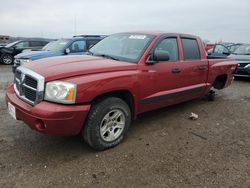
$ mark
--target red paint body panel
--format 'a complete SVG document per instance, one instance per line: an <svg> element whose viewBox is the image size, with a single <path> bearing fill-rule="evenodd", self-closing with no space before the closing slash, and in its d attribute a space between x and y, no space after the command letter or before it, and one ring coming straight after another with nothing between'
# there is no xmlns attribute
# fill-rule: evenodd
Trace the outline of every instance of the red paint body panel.
<svg viewBox="0 0 250 188"><path fill-rule="evenodd" d="M90 105L75 105L71 106L61 105L45 102L41 102L34 107L24 102L17 97L14 91L13 85L11 85L7 88L6 101L12 103L16 108L16 114L17 120L21 120L25 122L30 128L38 131L44 133L52 135L75 135L79 133L90 108ZM42 122L47 127L41 130L37 125Z"/></svg>
<svg viewBox="0 0 250 188"><path fill-rule="evenodd" d="M12 85L7 90L6 100L12 103L17 108L17 117L26 123L32 128L41 132L54 135L71 135L78 134L83 126L90 108L91 108L91 102L98 96L115 91L125 91L130 93L133 98L134 106L134 117L140 113L166 106L171 105L201 97L208 93L217 76L222 75L227 75L227 80L225 86L226 87L230 84L233 78L233 74L237 66L234 61L221 59L209 60L206 57L206 53L201 39L196 37L199 46L201 58L200 60L184 60L184 58L180 34L150 33L143 34L152 34L156 36L151 42L140 59L137 64L90 56L75 56L55 57L47 59L42 59L35 63L24 65L28 68L45 77L45 82L56 80L63 80L77 84L77 92L76 105L61 105L43 101L35 106L31 106L19 99L15 94ZM161 62L151 65L145 63L151 50L160 38L169 36L167 35L176 36L178 43L179 57L179 61L175 62ZM39 119L46 123L46 127L43 131L37 128L36 123ZM176 68L181 69L180 73L174 75L171 71Z"/></svg>

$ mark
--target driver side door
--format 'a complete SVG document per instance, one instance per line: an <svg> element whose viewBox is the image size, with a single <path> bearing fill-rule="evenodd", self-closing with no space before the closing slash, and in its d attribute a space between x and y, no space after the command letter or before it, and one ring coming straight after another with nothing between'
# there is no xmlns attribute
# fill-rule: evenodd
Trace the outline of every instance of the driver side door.
<svg viewBox="0 0 250 188"><path fill-rule="evenodd" d="M151 54L158 50L167 52L169 56L169 61L159 61L151 65L145 65L144 68L142 77L144 82L141 94L141 99L140 103L141 105L139 111L143 112L172 104L174 104L176 100L176 93L178 93L178 89L182 87L182 76L183 72L182 72L184 64L180 60L180 48L181 44L177 36L166 36L158 41L155 45L151 51Z"/></svg>

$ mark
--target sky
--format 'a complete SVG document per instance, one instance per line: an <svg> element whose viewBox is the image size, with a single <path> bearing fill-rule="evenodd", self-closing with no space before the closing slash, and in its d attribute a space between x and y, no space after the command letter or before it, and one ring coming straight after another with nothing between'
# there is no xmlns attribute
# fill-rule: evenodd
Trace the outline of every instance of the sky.
<svg viewBox="0 0 250 188"><path fill-rule="evenodd" d="M222 41L250 43L250 0L154 0L61 0L0 0L0 35L3 34L12 36L33 37L60 38L70 37L77 34L110 34L119 32L136 31L153 31L176 32L199 35L202 39L214 42Z"/></svg>

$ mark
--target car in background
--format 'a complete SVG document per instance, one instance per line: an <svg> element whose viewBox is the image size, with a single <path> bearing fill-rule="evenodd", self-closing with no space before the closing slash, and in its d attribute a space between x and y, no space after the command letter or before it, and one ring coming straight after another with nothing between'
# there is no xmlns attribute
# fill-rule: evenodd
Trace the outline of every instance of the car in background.
<svg viewBox="0 0 250 188"><path fill-rule="evenodd" d="M228 58L236 60L236 61L238 64L238 68L235 74L236 77L250 77L250 44L243 44L235 50L232 54L228 56Z"/></svg>
<svg viewBox="0 0 250 188"><path fill-rule="evenodd" d="M210 44L205 44L205 48L206 52L207 52L212 49L214 48L215 44L212 44L208 43Z"/></svg>
<svg viewBox="0 0 250 188"><path fill-rule="evenodd" d="M10 43L5 46L1 47L0 48L0 62L4 64L8 65L12 64L14 60L14 56L20 53L24 50L31 49L40 49L48 43L50 42L47 40L39 40L35 39L37 40L21 40Z"/></svg>
<svg viewBox="0 0 250 188"><path fill-rule="evenodd" d="M51 57L69 55L82 55L86 53L89 49L104 38L107 36L101 35L78 35L68 39L60 39L56 41L53 41L45 46L42 50L36 51L27 51L17 55L15 58L14 64L12 68L13 73L14 73L17 67L36 60Z"/></svg>
<svg viewBox="0 0 250 188"><path fill-rule="evenodd" d="M235 51L238 48L243 44L239 43L217 43L219 44L215 44L215 46L211 49L208 51L209 58L212 59L221 58L225 58Z"/></svg>

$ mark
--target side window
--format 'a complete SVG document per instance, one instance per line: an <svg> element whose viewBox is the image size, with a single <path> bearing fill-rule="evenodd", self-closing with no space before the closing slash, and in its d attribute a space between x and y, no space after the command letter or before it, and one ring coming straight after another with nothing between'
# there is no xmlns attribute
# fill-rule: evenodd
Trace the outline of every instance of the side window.
<svg viewBox="0 0 250 188"><path fill-rule="evenodd" d="M157 46L155 50L157 50L166 51L169 55L169 61L178 61L179 57L178 49L177 40L176 38L165 38L167 39L163 39Z"/></svg>
<svg viewBox="0 0 250 188"><path fill-rule="evenodd" d="M42 46L43 46L47 45L49 42L50 41L43 41L41 42Z"/></svg>
<svg viewBox="0 0 250 188"><path fill-rule="evenodd" d="M184 60L196 60L201 59L200 54L199 48L196 39L183 38L181 39L182 41L184 57Z"/></svg>
<svg viewBox="0 0 250 188"><path fill-rule="evenodd" d="M21 42L15 45L15 46L17 49L28 48L29 46L29 42L27 41L23 41L25 42Z"/></svg>
<svg viewBox="0 0 250 188"><path fill-rule="evenodd" d="M99 40L91 40L87 41L87 48L89 49L99 42Z"/></svg>
<svg viewBox="0 0 250 188"><path fill-rule="evenodd" d="M69 48L70 48L70 51L71 53L82 52L86 51L86 41L76 41L74 42L73 42Z"/></svg>
<svg viewBox="0 0 250 188"><path fill-rule="evenodd" d="M214 52L217 53L221 54L226 53L230 53L228 48L223 45L217 44L214 49Z"/></svg>
<svg viewBox="0 0 250 188"><path fill-rule="evenodd" d="M43 46L41 42L37 41L30 41L30 46L33 47L38 47Z"/></svg>

